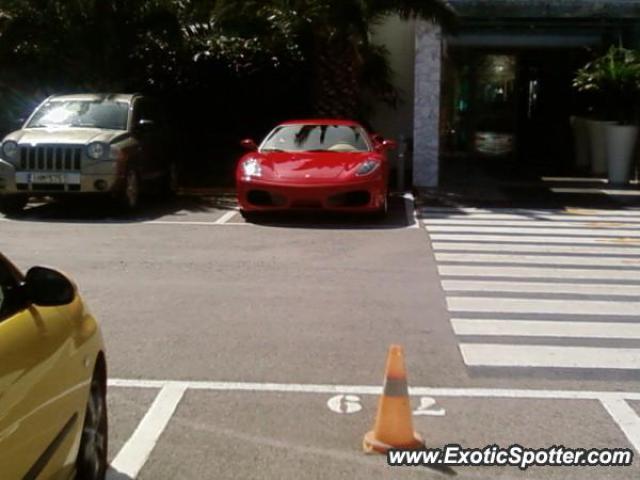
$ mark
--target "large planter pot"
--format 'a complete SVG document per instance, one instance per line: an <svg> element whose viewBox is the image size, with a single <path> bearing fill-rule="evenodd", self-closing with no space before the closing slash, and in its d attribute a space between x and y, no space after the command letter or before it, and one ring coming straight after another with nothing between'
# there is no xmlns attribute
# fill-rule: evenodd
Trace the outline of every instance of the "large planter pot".
<svg viewBox="0 0 640 480"><path fill-rule="evenodd" d="M626 184L630 179L632 166L634 158L635 149L637 142L639 130L639 126L617 125L607 125L605 129L606 147L606 152L608 164L608 174L610 183L619 184Z"/></svg>
<svg viewBox="0 0 640 480"><path fill-rule="evenodd" d="M575 164L578 169L584 170L588 169L591 163L590 152L590 145L588 125L588 119L583 117L573 116L571 118L571 123L574 135L575 155Z"/></svg>
<svg viewBox="0 0 640 480"><path fill-rule="evenodd" d="M592 120L587 120L587 126L589 134L591 159L591 170L594 175L606 175L608 171L607 161L606 140L606 129L607 125L612 125L616 122Z"/></svg>

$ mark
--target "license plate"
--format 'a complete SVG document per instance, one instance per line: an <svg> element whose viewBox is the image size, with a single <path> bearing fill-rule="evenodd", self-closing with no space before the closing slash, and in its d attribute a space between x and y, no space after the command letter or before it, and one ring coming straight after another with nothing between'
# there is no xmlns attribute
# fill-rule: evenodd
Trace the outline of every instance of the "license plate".
<svg viewBox="0 0 640 480"><path fill-rule="evenodd" d="M65 184L65 175L56 174L32 173L31 176L31 183L42 184Z"/></svg>

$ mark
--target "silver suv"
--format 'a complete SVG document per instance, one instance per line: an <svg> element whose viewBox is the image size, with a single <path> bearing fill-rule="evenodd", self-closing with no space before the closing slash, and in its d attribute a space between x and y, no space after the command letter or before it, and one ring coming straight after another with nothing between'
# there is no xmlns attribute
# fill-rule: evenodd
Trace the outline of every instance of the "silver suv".
<svg viewBox="0 0 640 480"><path fill-rule="evenodd" d="M0 209L5 213L16 213L22 210L30 198L90 194L109 195L129 209L137 207L141 192L161 188L170 193L177 188L177 174L176 165L167 142L168 134L165 119L158 105L151 99L135 94L83 94L50 97L37 108L20 129L6 136L0 146Z"/></svg>

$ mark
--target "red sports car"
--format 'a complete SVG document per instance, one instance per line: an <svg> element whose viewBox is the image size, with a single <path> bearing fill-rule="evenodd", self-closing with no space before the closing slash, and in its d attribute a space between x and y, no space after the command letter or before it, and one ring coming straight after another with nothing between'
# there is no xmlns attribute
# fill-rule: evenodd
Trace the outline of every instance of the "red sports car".
<svg viewBox="0 0 640 480"><path fill-rule="evenodd" d="M243 213L296 209L319 209L350 212L386 212L387 207L389 166L386 154L388 149L395 147L395 142L371 135L358 123L351 121L323 119L285 122L277 126L259 146L252 140L243 140L242 145L250 151L241 158L237 166L236 179L239 203Z"/></svg>

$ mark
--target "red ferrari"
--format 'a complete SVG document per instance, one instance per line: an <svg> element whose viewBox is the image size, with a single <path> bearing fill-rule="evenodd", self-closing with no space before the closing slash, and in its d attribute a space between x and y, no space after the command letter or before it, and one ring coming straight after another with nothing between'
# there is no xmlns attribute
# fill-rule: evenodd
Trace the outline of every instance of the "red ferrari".
<svg viewBox="0 0 640 480"><path fill-rule="evenodd" d="M252 140L243 140L242 145L250 151L239 160L236 172L237 193L242 213L280 210L317 209L350 212L374 212L385 213L387 208L389 166L386 153L388 149L395 147L395 142L370 135L360 124L352 121L323 119L285 122L277 126L259 146Z"/></svg>

